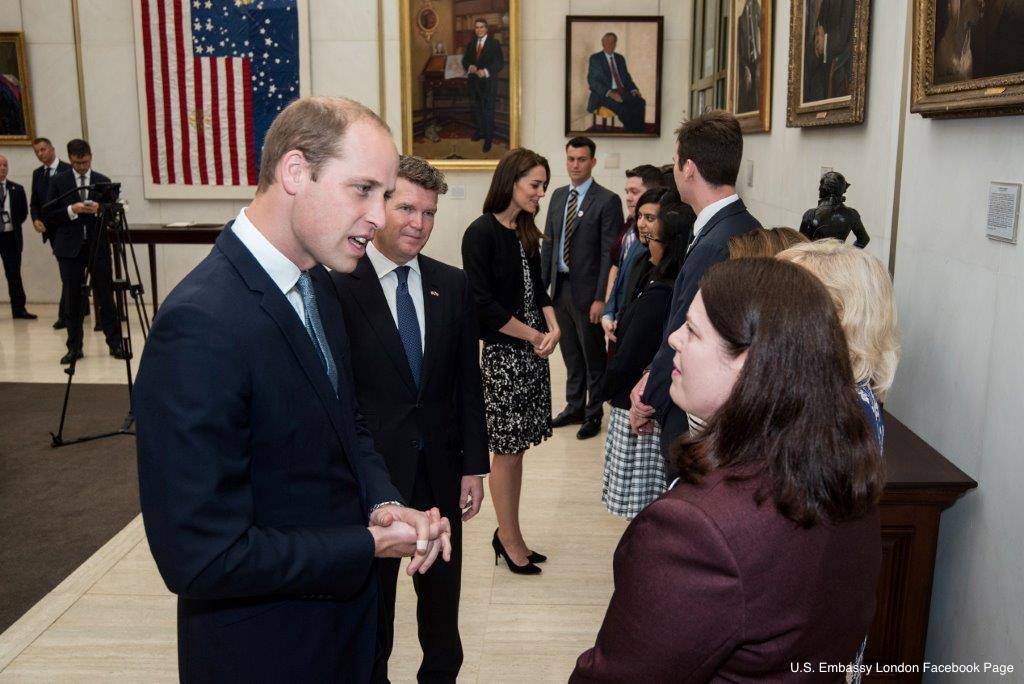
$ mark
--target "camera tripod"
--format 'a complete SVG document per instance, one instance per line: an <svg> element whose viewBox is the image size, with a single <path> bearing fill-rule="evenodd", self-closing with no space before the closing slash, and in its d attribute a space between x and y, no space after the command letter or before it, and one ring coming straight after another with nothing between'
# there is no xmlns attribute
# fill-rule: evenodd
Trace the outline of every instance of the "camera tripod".
<svg viewBox="0 0 1024 684"><path fill-rule="evenodd" d="M109 248L113 258L110 285L118 331L118 347L123 353L127 382L129 409L121 425L117 430L69 439L63 437L72 386L78 359L73 356L65 372L68 376L57 432L51 434L53 448L119 435L134 434L132 429L134 421L130 405L133 388L131 361L133 357L132 333L128 297L132 298L143 340L148 336L150 321L143 294L140 271L123 206L118 200L120 183L98 183L91 186L75 188L75 194L88 189L93 191L93 197L99 204L99 210L96 214L96 237L86 243L90 250L87 262L87 277L82 287L82 295L86 300L98 277L107 278L106 269L111 269L111 264L100 258L101 251ZM55 199L50 203L56 203L68 195Z"/></svg>

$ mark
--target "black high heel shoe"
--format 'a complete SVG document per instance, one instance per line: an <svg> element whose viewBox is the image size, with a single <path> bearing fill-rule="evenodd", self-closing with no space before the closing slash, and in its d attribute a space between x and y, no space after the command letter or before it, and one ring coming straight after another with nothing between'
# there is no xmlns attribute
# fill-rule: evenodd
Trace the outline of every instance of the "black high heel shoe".
<svg viewBox="0 0 1024 684"><path fill-rule="evenodd" d="M531 552L527 558L529 562L536 564L545 562L548 558L547 556L536 552Z"/></svg>
<svg viewBox="0 0 1024 684"><path fill-rule="evenodd" d="M499 556L504 558L509 569L513 574L533 575L540 574L542 570L529 560L526 565L521 566L514 563L507 553L498 537L498 531L496 528L492 541L492 547L495 553L495 564L497 565Z"/></svg>

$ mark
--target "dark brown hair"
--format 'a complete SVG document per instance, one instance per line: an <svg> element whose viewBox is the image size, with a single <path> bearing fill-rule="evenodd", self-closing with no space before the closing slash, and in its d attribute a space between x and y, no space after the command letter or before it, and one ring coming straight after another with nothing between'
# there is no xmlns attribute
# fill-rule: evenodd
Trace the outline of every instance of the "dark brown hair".
<svg viewBox="0 0 1024 684"><path fill-rule="evenodd" d="M681 169L687 158L693 161L704 180L714 186L734 186L738 175L742 156L743 144L742 133L737 119L730 113L718 110L713 110L683 122L676 131L678 160Z"/></svg>
<svg viewBox="0 0 1024 684"><path fill-rule="evenodd" d="M91 155L91 148L88 142L82 139L72 139L66 144L67 152L70 157L80 158Z"/></svg>
<svg viewBox="0 0 1024 684"><path fill-rule="evenodd" d="M746 359L731 393L699 436L683 438L674 447L682 480L696 484L714 468L728 468L730 481L761 477L763 483L755 495L759 505L771 499L782 515L807 528L825 520L836 522L862 517L874 508L883 490L885 474L880 450L855 389L846 342L832 301L821 282L799 266L771 258L743 258L716 263L701 278L700 289L710 322L724 341L727 353L734 357L746 351Z"/></svg>
<svg viewBox="0 0 1024 684"><path fill-rule="evenodd" d="M786 227L774 227L767 229L759 228L731 237L728 242L729 258L758 257L772 257L794 245L808 242L808 238L794 229Z"/></svg>
<svg viewBox="0 0 1024 684"><path fill-rule="evenodd" d="M584 136L577 136L568 141L565 147L567 151L569 147L578 148L587 147L591 158L595 157L596 151L596 143L591 138Z"/></svg>
<svg viewBox="0 0 1024 684"><path fill-rule="evenodd" d="M550 180L550 169L546 158L527 148L516 148L504 156L499 162L492 177L492 181L483 205L483 212L497 214L508 208L512 201L514 184L536 166L543 166L547 178L544 183L545 191ZM528 256L534 256L538 251L543 235L536 225L534 214L521 210L515 217L516 232Z"/></svg>
<svg viewBox="0 0 1024 684"><path fill-rule="evenodd" d="M48 138L44 137L37 137L32 140L32 146L41 143L39 142L44 142L48 145L52 146L52 142Z"/></svg>
<svg viewBox="0 0 1024 684"><path fill-rule="evenodd" d="M661 171L655 166L648 164L643 164L626 170L624 175L628 178L639 178L646 189L649 190L663 185L663 177Z"/></svg>

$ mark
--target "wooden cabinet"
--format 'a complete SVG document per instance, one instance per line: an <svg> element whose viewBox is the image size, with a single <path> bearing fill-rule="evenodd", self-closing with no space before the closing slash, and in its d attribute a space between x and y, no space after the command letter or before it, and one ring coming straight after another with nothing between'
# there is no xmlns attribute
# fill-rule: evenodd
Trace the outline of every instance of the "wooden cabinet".
<svg viewBox="0 0 1024 684"><path fill-rule="evenodd" d="M880 505L882 536L882 566L877 589L876 613L869 633L865 664L920 664L924 658L940 518L942 511L949 507L968 490L977 486L975 482L891 415L885 413L885 456L888 468L888 480ZM921 681L921 674L874 675L864 678L873 681Z"/></svg>

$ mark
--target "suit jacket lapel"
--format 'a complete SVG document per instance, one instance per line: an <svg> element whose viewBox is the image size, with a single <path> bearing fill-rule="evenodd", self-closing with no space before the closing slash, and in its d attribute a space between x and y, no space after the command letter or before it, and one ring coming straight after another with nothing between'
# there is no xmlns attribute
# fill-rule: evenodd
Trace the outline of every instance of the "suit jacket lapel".
<svg viewBox="0 0 1024 684"><path fill-rule="evenodd" d="M716 212L693 240L687 250L687 254L693 251L697 244L709 234L720 222L726 218L745 211L745 206L740 198L729 204Z"/></svg>
<svg viewBox="0 0 1024 684"><path fill-rule="evenodd" d="M416 387L398 330L376 273L368 257L363 256L349 280L354 286L355 300L380 341L383 348L412 392L416 393Z"/></svg>
<svg viewBox="0 0 1024 684"><path fill-rule="evenodd" d="M334 428L344 444L346 435L341 417L339 400L332 387L321 360L295 310L252 255L230 229L230 222L218 237L216 245L234 266L250 290L261 293L260 306L277 325L295 356L297 361L323 403Z"/></svg>
<svg viewBox="0 0 1024 684"><path fill-rule="evenodd" d="M578 216L577 220L580 221L587 215L587 211L593 203L595 197L598 193L601 186L598 185L596 181L593 181L582 202L578 207L577 214L583 214L583 217Z"/></svg>
<svg viewBox="0 0 1024 684"><path fill-rule="evenodd" d="M425 345L420 384L421 389L425 386L440 351L439 347L441 342L445 293L440 289L434 265L421 256L419 260L422 279L424 306L425 330Z"/></svg>

